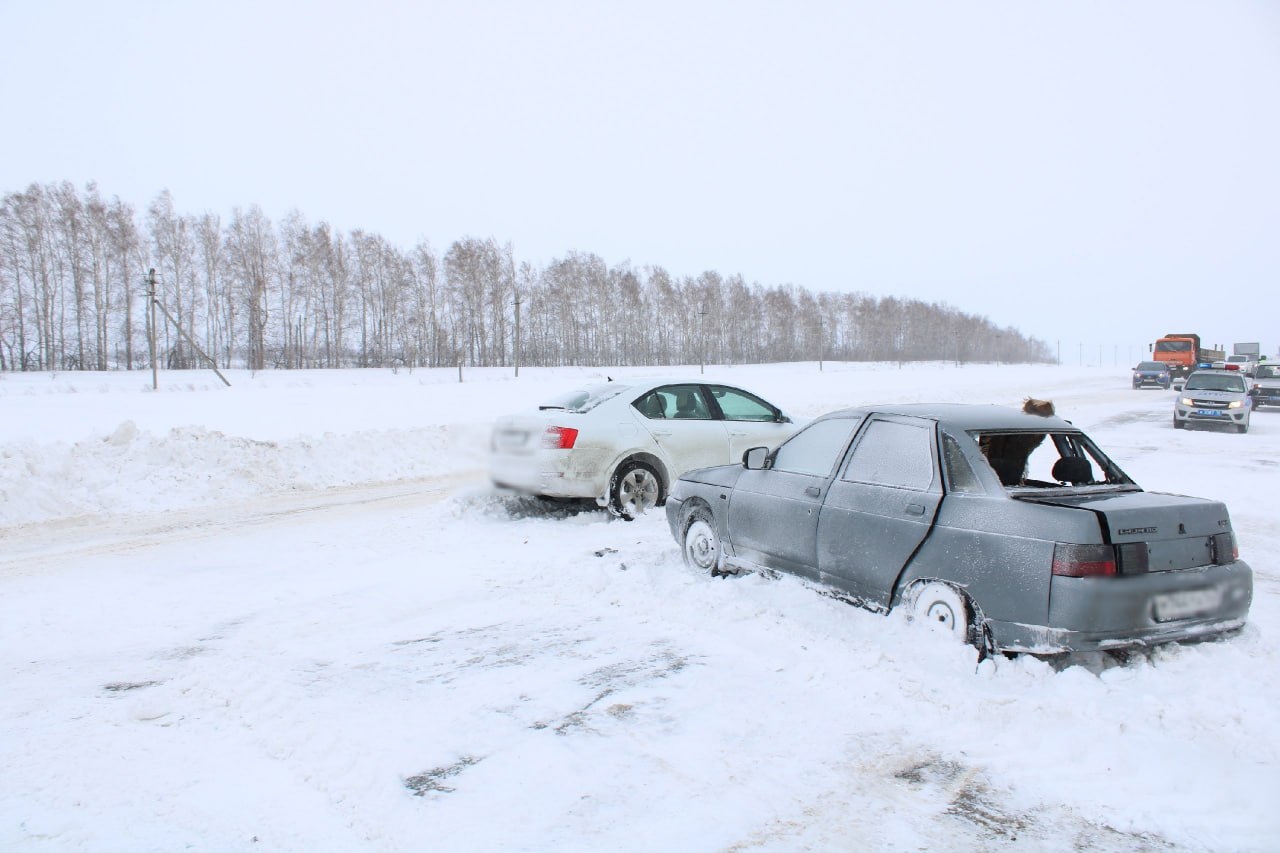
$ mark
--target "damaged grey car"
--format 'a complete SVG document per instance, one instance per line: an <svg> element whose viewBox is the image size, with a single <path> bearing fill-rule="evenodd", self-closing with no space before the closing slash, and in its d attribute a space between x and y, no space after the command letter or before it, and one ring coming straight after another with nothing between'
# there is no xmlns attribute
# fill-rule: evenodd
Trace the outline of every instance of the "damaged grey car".
<svg viewBox="0 0 1280 853"><path fill-rule="evenodd" d="M1213 637L1237 630L1245 623L1252 599L1252 570L1240 559L1227 507L1219 501L1143 491L1077 427L1055 415L993 406L916 404L849 409L820 417L775 450L748 449L742 463L689 471L673 486L666 507L668 524L688 566L722 576L752 571L791 573L845 600L882 613L901 610L987 652L1047 654L1121 649Z"/></svg>

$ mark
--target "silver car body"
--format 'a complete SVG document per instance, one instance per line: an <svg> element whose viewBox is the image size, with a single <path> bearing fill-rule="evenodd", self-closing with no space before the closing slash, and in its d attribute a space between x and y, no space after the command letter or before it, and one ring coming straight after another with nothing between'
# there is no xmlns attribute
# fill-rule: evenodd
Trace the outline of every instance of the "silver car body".
<svg viewBox="0 0 1280 853"><path fill-rule="evenodd" d="M671 533L682 544L695 519L709 517L719 538L718 570L774 570L795 574L870 609L884 613L910 600L909 590L936 580L960 590L972 612L972 640L995 650L1044 653L1112 649L1212 636L1241 627L1252 597L1252 571L1236 554L1229 514L1221 502L1143 491L1079 430L1066 421L993 406L903 405L852 409L821 417L767 456L753 452L742 464L690 471L674 485L666 507ZM1001 446L1026 449L1022 463L1009 465Z"/></svg>
<svg viewBox="0 0 1280 853"><path fill-rule="evenodd" d="M1250 392L1254 407L1267 406L1280 406L1280 363L1262 362L1256 369Z"/></svg>
<svg viewBox="0 0 1280 853"><path fill-rule="evenodd" d="M1241 433L1248 432L1253 401L1249 393L1249 380L1239 371L1209 369L1195 371L1187 377L1175 398L1173 414L1173 424L1175 428L1183 428L1189 425L1227 427Z"/></svg>
<svg viewBox="0 0 1280 853"><path fill-rule="evenodd" d="M495 484L538 495L568 498L594 498L605 506L613 477L628 462L644 462L658 475L663 497L673 480L686 470L737 460L747 448L758 445L775 447L798 428L779 408L748 391L721 383L676 378L628 382L607 382L581 388L541 406L538 411L504 416L495 423L491 440L490 475ZM568 430L574 431L570 448L558 439Z"/></svg>

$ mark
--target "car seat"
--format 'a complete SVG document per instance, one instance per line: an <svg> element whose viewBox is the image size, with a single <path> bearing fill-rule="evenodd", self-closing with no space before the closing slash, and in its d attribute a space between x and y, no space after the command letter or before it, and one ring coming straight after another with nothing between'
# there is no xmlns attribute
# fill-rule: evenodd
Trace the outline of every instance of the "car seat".
<svg viewBox="0 0 1280 853"><path fill-rule="evenodd" d="M1079 456L1066 456L1057 460L1052 467L1051 476L1059 482L1065 482L1077 485L1090 483L1094 481L1092 468L1087 458Z"/></svg>
<svg viewBox="0 0 1280 853"><path fill-rule="evenodd" d="M662 398L655 392L649 394L641 400L639 407L641 414L650 419L658 419L665 418L664 408Z"/></svg>
<svg viewBox="0 0 1280 853"><path fill-rule="evenodd" d="M689 419L698 418L702 417L696 396L694 392L690 390L682 390L677 392L677 403L675 417Z"/></svg>

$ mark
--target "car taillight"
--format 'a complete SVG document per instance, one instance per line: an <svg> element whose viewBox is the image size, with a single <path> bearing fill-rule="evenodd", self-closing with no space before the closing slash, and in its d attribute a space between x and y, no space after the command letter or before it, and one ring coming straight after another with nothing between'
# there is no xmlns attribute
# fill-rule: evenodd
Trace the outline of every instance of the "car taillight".
<svg viewBox="0 0 1280 853"><path fill-rule="evenodd" d="M1117 560L1114 548L1109 545L1091 545L1056 543L1054 550L1051 572L1055 575L1070 577L1115 576L1117 572Z"/></svg>
<svg viewBox="0 0 1280 853"><path fill-rule="evenodd" d="M546 449L573 449L579 431L575 428L554 426L548 426L542 437L542 447Z"/></svg>

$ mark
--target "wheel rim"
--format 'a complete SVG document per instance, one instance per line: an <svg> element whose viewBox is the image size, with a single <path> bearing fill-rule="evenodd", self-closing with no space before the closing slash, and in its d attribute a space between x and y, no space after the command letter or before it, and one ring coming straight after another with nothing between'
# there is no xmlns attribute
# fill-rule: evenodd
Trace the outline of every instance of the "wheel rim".
<svg viewBox="0 0 1280 853"><path fill-rule="evenodd" d="M968 641L969 620L967 606L961 594L949 585L940 583L929 583L919 590L912 607L912 618L941 635L950 636L962 642Z"/></svg>
<svg viewBox="0 0 1280 853"><path fill-rule="evenodd" d="M955 630L956 614L948 602L936 601L929 605L925 611L925 620L951 633Z"/></svg>
<svg viewBox="0 0 1280 853"><path fill-rule="evenodd" d="M704 520L698 519L689 526L685 538L685 554L690 564L698 569L711 570L715 568L718 562L719 548L718 538L710 524Z"/></svg>
<svg viewBox="0 0 1280 853"><path fill-rule="evenodd" d="M624 474L618 484L618 501L620 509L626 514L633 515L642 513L656 505L658 497L659 485L656 476L646 468L634 468Z"/></svg>

